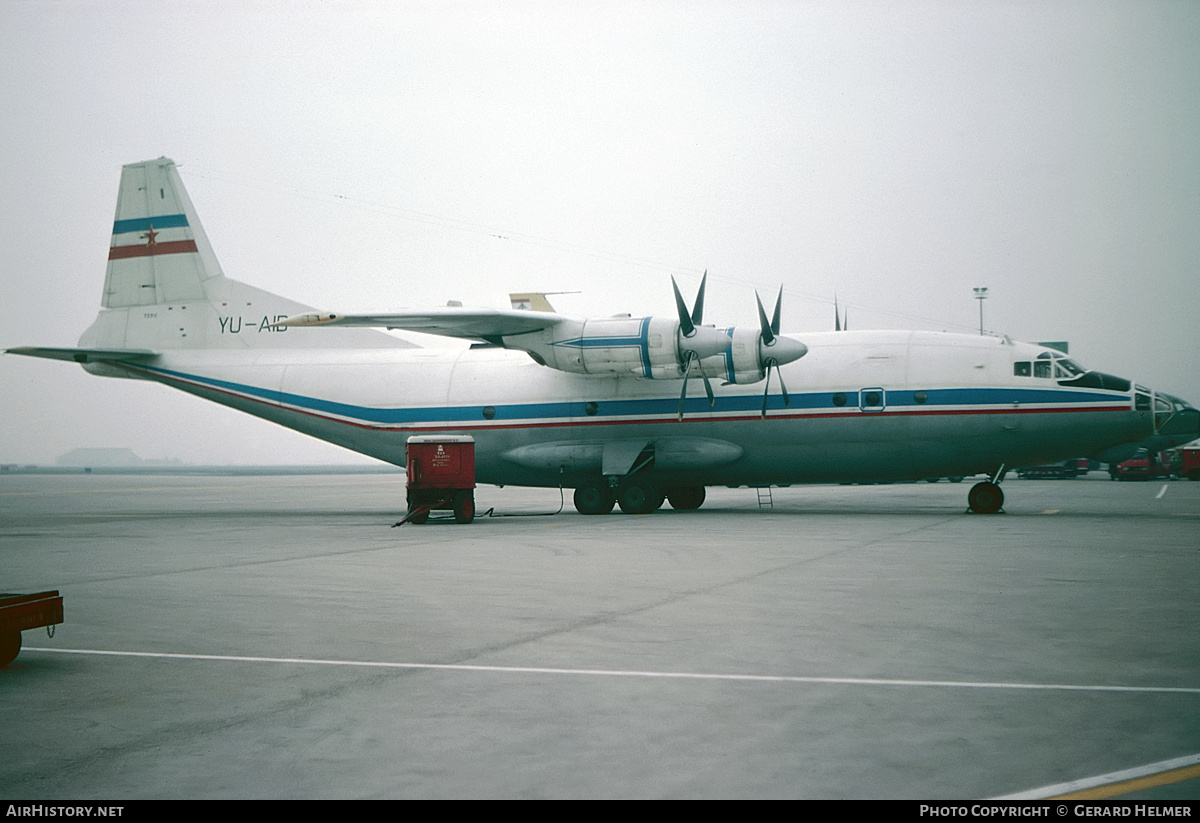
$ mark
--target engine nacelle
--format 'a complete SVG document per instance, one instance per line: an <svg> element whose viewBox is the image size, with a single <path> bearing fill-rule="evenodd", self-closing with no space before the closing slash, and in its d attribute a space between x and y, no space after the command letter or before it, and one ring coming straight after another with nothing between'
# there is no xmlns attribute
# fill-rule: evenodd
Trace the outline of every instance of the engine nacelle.
<svg viewBox="0 0 1200 823"><path fill-rule="evenodd" d="M732 327L724 330L731 339L731 346L718 360L714 359L712 363L721 362L721 374L727 384L750 384L761 381L765 376L765 368L759 356L760 333L757 329Z"/></svg>
<svg viewBox="0 0 1200 823"><path fill-rule="evenodd" d="M559 323L547 333L551 336L528 339L523 336L505 338L506 346L527 350L547 366L573 373L633 375L648 379L678 379L683 376L689 350L701 357L710 357L726 349L731 341L720 331L707 327L696 327L690 337L683 336L679 322L673 319L650 316L640 318L618 317Z"/></svg>
<svg viewBox="0 0 1200 823"><path fill-rule="evenodd" d="M776 337L771 345L763 343L761 331L757 329L732 327L724 330L731 340L731 346L719 357L713 358L705 362L706 368L710 369L710 374L719 373L724 379L726 384L752 384L763 380L766 375L766 362L773 359L779 366L803 357L808 351L804 344L786 337Z"/></svg>

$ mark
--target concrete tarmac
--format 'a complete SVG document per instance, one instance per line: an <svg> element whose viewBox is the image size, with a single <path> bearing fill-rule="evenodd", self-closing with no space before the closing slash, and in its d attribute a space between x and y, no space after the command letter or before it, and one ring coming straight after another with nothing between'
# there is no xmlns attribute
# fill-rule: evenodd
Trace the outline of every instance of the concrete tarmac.
<svg viewBox="0 0 1200 823"><path fill-rule="evenodd" d="M42 630L26 632L21 656L0 674L0 799L264 798L991 798L1025 792L1042 797L1170 770L1157 786L1121 783L1107 791L1138 798L1198 798L1200 753L1200 482L1116 483L1096 475L1069 481L1006 480L1006 514L966 515L967 483L775 488L772 508L760 510L754 490L711 489L703 510L581 517L567 498L562 514L390 527L403 515L403 476L0 476L0 591L58 589L65 598L65 622L50 639ZM554 512L558 491L480 487L477 507L505 513Z"/></svg>

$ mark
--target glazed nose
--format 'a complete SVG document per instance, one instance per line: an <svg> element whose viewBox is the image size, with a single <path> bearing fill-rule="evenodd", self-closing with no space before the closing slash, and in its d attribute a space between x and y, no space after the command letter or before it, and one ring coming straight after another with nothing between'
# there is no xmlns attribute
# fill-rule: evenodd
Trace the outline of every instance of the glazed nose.
<svg viewBox="0 0 1200 823"><path fill-rule="evenodd" d="M1154 398L1155 424L1157 434L1193 438L1200 437L1200 411L1182 399L1162 393L1155 393Z"/></svg>

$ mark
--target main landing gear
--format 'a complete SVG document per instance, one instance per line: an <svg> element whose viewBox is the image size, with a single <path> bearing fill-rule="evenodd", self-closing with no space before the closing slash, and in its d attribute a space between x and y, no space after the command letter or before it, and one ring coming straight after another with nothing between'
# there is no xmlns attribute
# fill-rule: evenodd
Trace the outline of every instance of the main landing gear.
<svg viewBox="0 0 1200 823"><path fill-rule="evenodd" d="M609 514L617 505L625 514L649 514L658 510L666 500L676 510L696 510L705 502L705 488L701 486L672 487L661 489L650 479L635 474L621 478L614 486L607 478L597 478L587 482L575 489L573 500L578 513L589 515ZM999 485L1008 470L1002 466L988 480L974 484L968 495L969 512L977 514L995 514L1003 511L1004 494Z"/></svg>
<svg viewBox="0 0 1200 823"><path fill-rule="evenodd" d="M995 514L1002 511L1004 495L999 485L1006 471L1006 467L1001 466L994 474L991 480L978 483L970 490L968 497L969 511L978 514Z"/></svg>
<svg viewBox="0 0 1200 823"><path fill-rule="evenodd" d="M573 494L574 505L582 515L609 514L616 505L626 514L650 514L659 509L667 500L675 510L692 510L700 508L706 498L704 486L671 487L663 489L646 477L632 475L621 479L614 487L607 478L598 478L578 487Z"/></svg>

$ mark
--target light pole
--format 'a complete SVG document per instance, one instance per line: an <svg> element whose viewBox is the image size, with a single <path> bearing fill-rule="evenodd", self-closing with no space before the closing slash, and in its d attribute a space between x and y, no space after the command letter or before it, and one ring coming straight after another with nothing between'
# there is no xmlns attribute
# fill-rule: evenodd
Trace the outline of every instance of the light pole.
<svg viewBox="0 0 1200 823"><path fill-rule="evenodd" d="M980 324L980 335L982 336L984 332L983 321L983 302L987 297L988 288L984 287L977 287L973 289L974 291L975 297L979 302Z"/></svg>

